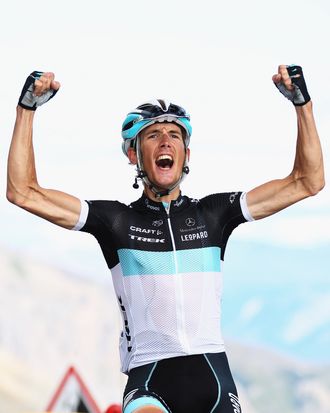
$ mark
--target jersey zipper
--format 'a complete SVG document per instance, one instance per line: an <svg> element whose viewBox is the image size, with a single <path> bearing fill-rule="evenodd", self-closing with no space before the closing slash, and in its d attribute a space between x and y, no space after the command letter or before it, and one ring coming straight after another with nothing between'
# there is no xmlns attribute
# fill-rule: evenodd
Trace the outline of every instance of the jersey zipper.
<svg viewBox="0 0 330 413"><path fill-rule="evenodd" d="M167 214L167 219L169 231L173 249L173 253L175 269L174 283L175 287L176 307L176 311L178 327L178 336L182 347L185 352L189 354L189 348L190 348L186 332L186 326L184 308L184 304L183 283L182 278L183 277L179 276L178 267L177 253L175 241L172 228L170 214L170 202L165 209Z"/></svg>

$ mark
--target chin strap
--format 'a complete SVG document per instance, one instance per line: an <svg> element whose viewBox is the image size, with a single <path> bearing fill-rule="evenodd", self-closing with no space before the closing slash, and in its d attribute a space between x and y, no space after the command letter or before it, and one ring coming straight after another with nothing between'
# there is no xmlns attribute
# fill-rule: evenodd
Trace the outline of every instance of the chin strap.
<svg viewBox="0 0 330 413"><path fill-rule="evenodd" d="M135 190L139 188L138 180L142 180L145 185L155 194L156 198L160 198L168 195L176 189L181 183L185 177L189 172L188 159L186 155L184 166L183 165L182 172L180 177L176 183L170 187L166 189L161 188L152 183L148 177L146 172L143 169L143 164L139 144L139 140L138 138L136 143L137 165L137 174L134 182L132 186Z"/></svg>
<svg viewBox="0 0 330 413"><path fill-rule="evenodd" d="M155 194L156 198L160 198L168 195L176 189L181 183L185 177L189 172L189 168L188 165L185 165L182 170L182 173L178 181L173 185L170 188L164 189L158 187L150 181L145 171L141 170L142 169L137 168L137 174L134 181L133 185L132 185L134 189L138 189L139 188L138 179L142 180L145 185Z"/></svg>

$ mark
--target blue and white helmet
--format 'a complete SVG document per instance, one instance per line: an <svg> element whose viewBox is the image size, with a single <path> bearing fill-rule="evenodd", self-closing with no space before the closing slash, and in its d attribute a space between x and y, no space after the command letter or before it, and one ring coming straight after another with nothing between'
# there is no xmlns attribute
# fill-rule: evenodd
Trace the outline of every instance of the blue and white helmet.
<svg viewBox="0 0 330 413"><path fill-rule="evenodd" d="M122 125L122 135L123 141L122 148L125 155L127 156L128 148L134 146L135 140L139 133L145 128L157 122L174 122L182 127L186 131L185 142L186 149L188 147L192 130L190 122L190 117L183 108L177 105L158 98L142 104L128 114Z"/></svg>

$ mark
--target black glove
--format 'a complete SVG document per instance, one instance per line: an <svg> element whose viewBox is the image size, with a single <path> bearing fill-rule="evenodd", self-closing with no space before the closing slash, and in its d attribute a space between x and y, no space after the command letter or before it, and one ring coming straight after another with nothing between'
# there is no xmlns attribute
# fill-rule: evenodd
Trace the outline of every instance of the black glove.
<svg viewBox="0 0 330 413"><path fill-rule="evenodd" d="M58 90L51 89L47 91L40 96L36 96L33 94L34 88L34 82L42 76L43 72L37 71L33 71L28 77L24 85L19 99L18 104L25 109L34 111L40 106L45 103L53 97L54 97Z"/></svg>
<svg viewBox="0 0 330 413"><path fill-rule="evenodd" d="M288 99L296 106L302 106L311 100L307 88L303 74L302 67L294 65L289 65L291 66L287 66L288 73L291 79L294 89L288 90L283 83L275 83L275 85L284 96Z"/></svg>

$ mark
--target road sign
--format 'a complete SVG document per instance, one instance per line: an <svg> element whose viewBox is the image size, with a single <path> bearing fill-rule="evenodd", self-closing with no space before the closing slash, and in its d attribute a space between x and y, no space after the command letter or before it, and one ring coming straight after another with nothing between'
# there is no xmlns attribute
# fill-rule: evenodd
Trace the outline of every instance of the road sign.
<svg viewBox="0 0 330 413"><path fill-rule="evenodd" d="M54 412L69 413L73 412L82 413L101 413L101 411L94 400L82 379L77 372L74 367L71 366L66 373L50 402L46 410L48 412Z"/></svg>

